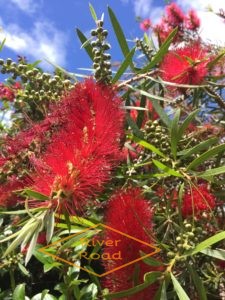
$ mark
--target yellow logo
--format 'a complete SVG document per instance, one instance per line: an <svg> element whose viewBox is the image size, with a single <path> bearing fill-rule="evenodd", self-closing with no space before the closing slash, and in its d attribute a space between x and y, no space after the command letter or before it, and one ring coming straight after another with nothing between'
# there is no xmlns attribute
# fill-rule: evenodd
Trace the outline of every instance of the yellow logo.
<svg viewBox="0 0 225 300"><path fill-rule="evenodd" d="M100 223L93 226L87 228L71 235L56 241L44 247L37 249L41 252L54 258L55 259L76 267L94 275L100 277L104 276L142 260L148 257L152 256L160 251L160 249L154 246L132 236L113 228ZM101 260L101 261L108 260L111 262L117 261L121 261L121 265L114 268L112 262L112 270L100 274L83 266L78 265L74 262L69 261L64 258L51 253L46 250L58 244L62 245L62 243L65 243L63 247L65 248L77 246L81 246L81 250L78 254L76 258L84 261L86 260L87 262ZM136 242L142 245L149 247L149 253L141 257L137 257L137 258L131 261L124 263L123 257L119 247L122 239L126 238L127 240L128 250L129 248L129 241ZM114 232L117 238L115 239L102 239L97 235L104 229L110 230ZM100 253L99 252L100 247L105 247L105 249L111 248L112 251ZM97 251L88 251L88 247L92 249L97 249Z"/></svg>

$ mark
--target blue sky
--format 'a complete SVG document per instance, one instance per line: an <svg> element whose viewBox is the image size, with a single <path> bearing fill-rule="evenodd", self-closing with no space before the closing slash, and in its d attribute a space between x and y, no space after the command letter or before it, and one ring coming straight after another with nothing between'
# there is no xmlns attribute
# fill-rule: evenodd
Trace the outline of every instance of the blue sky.
<svg viewBox="0 0 225 300"><path fill-rule="evenodd" d="M105 26L109 31L109 40L112 46L112 56L114 61L120 61L122 57L111 28L107 12L107 4L111 7L117 16L123 27L127 39L133 40L136 37L141 37L143 33L139 28L139 24L135 21L135 16L140 16L144 18L149 17L154 21L161 17L165 3L163 0L74 0L0 0L1 9L0 20L0 41L5 37L7 38L5 47L1 54L3 58L9 57L16 58L17 54L26 56L31 62L40 59L46 58L58 64L72 72L81 73L78 69L80 67L92 67L84 49L80 49L80 43L75 33L75 27L80 28L84 33L88 33L95 25L88 7L88 3L91 2L99 17L104 11L105 15ZM215 16L205 11L206 6L209 4L216 10L220 8L225 8L225 0L177 0L176 2L186 10L192 7L198 11L205 29L200 29L205 39L214 40L219 43L225 43L225 25Z"/></svg>

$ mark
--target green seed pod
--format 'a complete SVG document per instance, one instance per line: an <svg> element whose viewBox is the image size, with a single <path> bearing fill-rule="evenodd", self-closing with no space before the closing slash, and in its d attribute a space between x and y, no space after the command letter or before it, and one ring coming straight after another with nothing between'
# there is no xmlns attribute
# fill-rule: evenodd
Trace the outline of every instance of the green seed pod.
<svg viewBox="0 0 225 300"><path fill-rule="evenodd" d="M175 256L175 253L170 251L170 252L167 253L167 257L172 258Z"/></svg>
<svg viewBox="0 0 225 300"><path fill-rule="evenodd" d="M105 50L109 50L111 48L110 44L106 43L102 45L103 49Z"/></svg>
<svg viewBox="0 0 225 300"><path fill-rule="evenodd" d="M92 36L96 36L97 35L97 31L95 30L91 30L91 34Z"/></svg>
<svg viewBox="0 0 225 300"><path fill-rule="evenodd" d="M102 27L98 27L97 29L97 33L100 34L103 32L103 28Z"/></svg>
<svg viewBox="0 0 225 300"><path fill-rule="evenodd" d="M91 44L92 47L96 47L97 45L96 41L92 41Z"/></svg>
<svg viewBox="0 0 225 300"><path fill-rule="evenodd" d="M6 64L9 66L10 64L11 66L12 60L11 58L7 58L6 60Z"/></svg>
<svg viewBox="0 0 225 300"><path fill-rule="evenodd" d="M93 68L96 69L99 67L99 63L93 63Z"/></svg>
<svg viewBox="0 0 225 300"><path fill-rule="evenodd" d="M102 33L103 36L106 37L108 36L108 31L107 30L103 30Z"/></svg>
<svg viewBox="0 0 225 300"><path fill-rule="evenodd" d="M2 59L0 59L0 65L4 65L4 60Z"/></svg>

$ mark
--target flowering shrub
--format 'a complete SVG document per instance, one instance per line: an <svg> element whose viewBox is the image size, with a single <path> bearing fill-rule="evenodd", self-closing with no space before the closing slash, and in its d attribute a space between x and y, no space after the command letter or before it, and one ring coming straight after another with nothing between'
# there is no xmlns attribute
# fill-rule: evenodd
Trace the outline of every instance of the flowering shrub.
<svg viewBox="0 0 225 300"><path fill-rule="evenodd" d="M18 61L0 59L0 73L9 75L5 83L0 83L0 93L3 117L9 111L12 115L10 125L1 124L0 139L0 278L0 299L153 299L225 299L225 275L224 271L225 251L225 207L224 196L225 164L224 121L225 114L224 89L224 50L216 45L203 43L199 34L200 20L194 9L184 13L174 2L166 6L164 15L157 25L148 19L141 22L141 29L157 36L159 44L152 47L152 41L145 32L143 39L134 40L135 46L130 50L118 20L109 6L108 13L114 31L124 56L120 66L112 68L110 46L107 40L108 32L104 27L104 20L97 18L94 8L90 6L95 25L90 40L77 28L77 35L87 53L93 61L93 75L79 82L73 74L58 68L50 75L20 56ZM224 13L220 10L217 15L224 19Z"/></svg>

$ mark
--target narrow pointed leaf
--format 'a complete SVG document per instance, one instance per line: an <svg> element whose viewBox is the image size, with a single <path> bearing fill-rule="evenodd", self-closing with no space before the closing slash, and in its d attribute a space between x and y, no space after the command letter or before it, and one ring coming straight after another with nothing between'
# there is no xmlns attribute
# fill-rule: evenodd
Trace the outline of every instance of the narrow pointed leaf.
<svg viewBox="0 0 225 300"><path fill-rule="evenodd" d="M162 170L170 176L170 175L172 176L179 177L183 177L179 172L173 169L172 169L169 167L160 162L161 161L155 160L153 158L153 162L157 168L158 167L161 171Z"/></svg>
<svg viewBox="0 0 225 300"><path fill-rule="evenodd" d="M198 166L203 163L208 159L220 153L225 151L225 144L221 144L223 145L214 146L216 147L212 148L195 159L188 165L187 170L194 169Z"/></svg>
<svg viewBox="0 0 225 300"><path fill-rule="evenodd" d="M180 140L185 131L189 125L196 116L200 110L201 109L198 109L194 111L188 115L188 116L183 122L180 127L178 131L178 140Z"/></svg>
<svg viewBox="0 0 225 300"><path fill-rule="evenodd" d="M23 190L22 194L25 195L29 196L29 198L31 198L44 201L44 200L48 200L49 198L49 197L45 195L38 192L34 191L30 189L27 189Z"/></svg>
<svg viewBox="0 0 225 300"><path fill-rule="evenodd" d="M225 231L221 231L223 232L218 233L215 235L198 244L193 250L189 251L187 251L186 255L194 255L209 247L218 242L225 239Z"/></svg>
<svg viewBox="0 0 225 300"><path fill-rule="evenodd" d="M214 137L200 143L192 148L186 149L181 151L176 154L182 157L180 158L183 159L193 154L200 154L198 153L205 149L209 149L209 147L218 142L219 139L216 137Z"/></svg>
<svg viewBox="0 0 225 300"><path fill-rule="evenodd" d="M135 52L135 48L133 48L127 55L125 59L120 66L117 72L113 78L112 81L113 84L115 84L120 78L124 73L130 64L131 64L133 56Z"/></svg>
<svg viewBox="0 0 225 300"><path fill-rule="evenodd" d="M124 34L119 22L118 21L113 11L110 7L108 7L108 11L110 19L111 22L116 36L121 49L124 56L126 58L130 51ZM130 65L132 69L135 69L132 62L131 63Z"/></svg>
<svg viewBox="0 0 225 300"><path fill-rule="evenodd" d="M139 138L135 136L129 136L130 139L147 149L155 153L164 158L165 158L165 155L157 148L151 144L146 141Z"/></svg>
<svg viewBox="0 0 225 300"><path fill-rule="evenodd" d="M54 211L51 211L47 216L46 229L47 227L46 232L46 237L47 243L49 243L52 237L54 231L55 219L55 215Z"/></svg>
<svg viewBox="0 0 225 300"><path fill-rule="evenodd" d="M81 44L83 44L88 40L84 34L83 34L77 27L76 32L81 42ZM94 57L93 53L92 52L92 47L89 43L85 48L86 51L92 61L93 61Z"/></svg>
<svg viewBox="0 0 225 300"><path fill-rule="evenodd" d="M174 159L176 159L177 153L177 145L179 141L179 134L178 136L179 128L178 124L180 117L180 110L178 109L175 114L173 121L172 119L171 130L171 151L173 155Z"/></svg>
<svg viewBox="0 0 225 300"><path fill-rule="evenodd" d="M190 300L190 299L178 281L175 276L171 273L170 275L171 277L172 283L173 281L174 290L175 290L177 294L179 299L182 300Z"/></svg>
<svg viewBox="0 0 225 300"><path fill-rule="evenodd" d="M213 176L225 173L225 166L220 167L206 170L205 172L197 173L195 173L195 175L204 179L206 179Z"/></svg>
<svg viewBox="0 0 225 300"><path fill-rule="evenodd" d="M197 291L198 291L199 299L202 300L207 300L207 296L205 288L201 279L197 273L193 268L191 265L187 264L187 266L188 270L191 275L193 281Z"/></svg>
<svg viewBox="0 0 225 300"><path fill-rule="evenodd" d="M90 2L89 4L89 8L92 16L95 22L98 20L96 19L98 19L94 8L91 4Z"/></svg>
<svg viewBox="0 0 225 300"><path fill-rule="evenodd" d="M207 255L218 259L223 260L225 261L225 250L223 249L212 249L208 248L206 249L205 249L201 251L200 252Z"/></svg>

